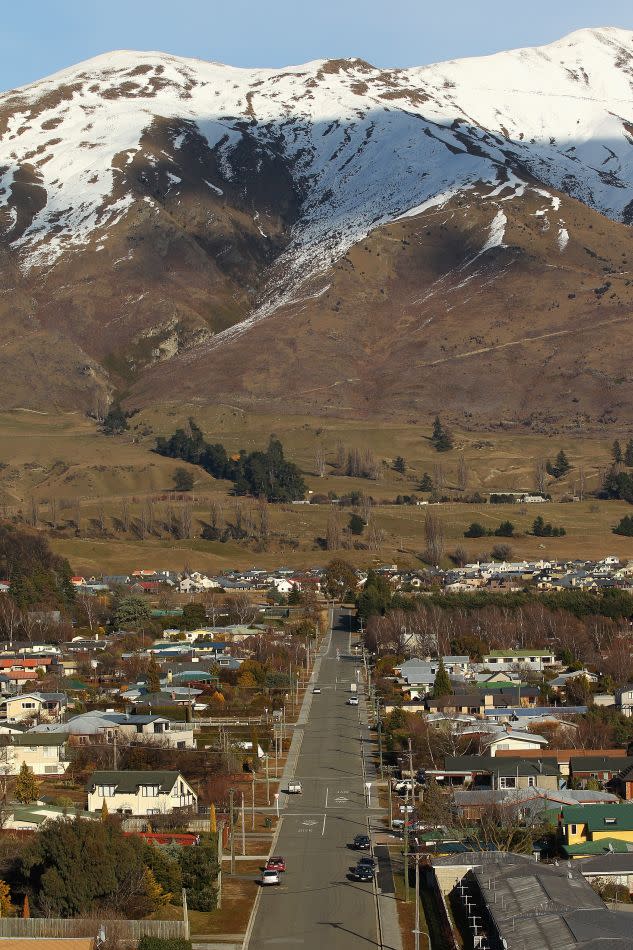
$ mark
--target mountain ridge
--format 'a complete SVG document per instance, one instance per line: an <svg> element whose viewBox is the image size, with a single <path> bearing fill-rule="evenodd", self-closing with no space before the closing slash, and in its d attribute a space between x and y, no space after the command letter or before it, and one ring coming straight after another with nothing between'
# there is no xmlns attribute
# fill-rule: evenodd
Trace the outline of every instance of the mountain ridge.
<svg viewBox="0 0 633 950"><path fill-rule="evenodd" d="M633 32L609 28L581 30L548 45L406 69L380 68L360 60L320 60L283 69L246 69L164 54L121 51L102 55L0 96L0 264L4 292L0 304L0 368L7 381L3 405L42 403L46 387L29 385L23 368L35 366L48 377L55 404L95 411L118 391L136 405L147 399L216 398L218 361L226 361L235 399L278 397L265 389L270 366L249 382L248 367L253 351L259 366L271 333L259 326L274 318L277 333L290 334L309 310L313 325L269 352L287 371L315 358L311 336L334 332L350 349L341 312L359 290L341 266L369 240L382 248L369 273L364 326L375 363L398 348L383 313L385 292L393 302L393 326L412 308L391 282L394 272L416 297L450 302L488 353L490 329L476 311L496 287L508 287L526 265L534 270L535 299L553 284L547 271L573 258L579 284L567 290L578 297L581 281L594 282L581 319L591 319L615 297L594 293L604 272L624 288L616 306L628 308L626 245L633 208ZM397 393L397 364L389 370L389 405L376 393L347 399L351 380L368 369L351 351L349 374L324 365L325 382L342 393L332 412L368 400L370 413L422 407L413 381ZM405 241L420 241L438 211L457 228L452 246L441 233L411 264L406 244L393 239L394 228L407 230ZM568 217L576 219L584 237L601 226L595 212L614 223L619 259L601 245L579 253ZM464 350L461 327L451 325L444 346L454 362ZM532 332L554 342L561 328L539 315ZM596 423L608 408L594 393L584 409ZM439 365L439 354L416 360L420 370ZM537 217L540 245L536 250L530 217ZM507 232L514 229L526 239L509 242ZM529 366L534 377L544 370L542 361ZM624 411L633 411L627 384ZM501 374L513 370L499 355ZM337 301L328 301L331 286L337 286ZM508 338L492 347L520 345Z"/></svg>

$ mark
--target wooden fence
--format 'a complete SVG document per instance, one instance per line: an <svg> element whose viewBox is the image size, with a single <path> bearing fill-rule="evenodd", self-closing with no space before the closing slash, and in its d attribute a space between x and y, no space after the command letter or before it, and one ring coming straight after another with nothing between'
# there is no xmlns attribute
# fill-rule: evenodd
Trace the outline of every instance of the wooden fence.
<svg viewBox="0 0 633 950"><path fill-rule="evenodd" d="M169 939L189 939L189 929L187 920L142 920L63 918L0 918L0 938L58 938L111 936L115 939L137 941L144 935Z"/></svg>

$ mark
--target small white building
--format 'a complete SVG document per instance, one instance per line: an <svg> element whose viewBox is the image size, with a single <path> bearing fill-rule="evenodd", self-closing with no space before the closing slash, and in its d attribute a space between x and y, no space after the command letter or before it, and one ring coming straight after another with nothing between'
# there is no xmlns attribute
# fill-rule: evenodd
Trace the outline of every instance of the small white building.
<svg viewBox="0 0 633 950"><path fill-rule="evenodd" d="M170 814L179 809L193 809L197 807L197 796L189 784L179 772L169 771L98 771L93 774L87 787L89 812L99 812L105 803L109 813L130 816L145 816Z"/></svg>

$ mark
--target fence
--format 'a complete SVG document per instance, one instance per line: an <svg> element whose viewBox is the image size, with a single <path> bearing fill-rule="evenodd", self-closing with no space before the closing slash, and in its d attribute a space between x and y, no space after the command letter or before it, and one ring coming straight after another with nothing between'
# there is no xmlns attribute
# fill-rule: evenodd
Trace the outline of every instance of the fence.
<svg viewBox="0 0 633 950"><path fill-rule="evenodd" d="M111 935L117 939L138 941L144 935L166 939L189 939L189 928L186 920L125 920L119 919L107 920L75 918L0 918L0 938L50 938L95 937L100 934L106 937Z"/></svg>

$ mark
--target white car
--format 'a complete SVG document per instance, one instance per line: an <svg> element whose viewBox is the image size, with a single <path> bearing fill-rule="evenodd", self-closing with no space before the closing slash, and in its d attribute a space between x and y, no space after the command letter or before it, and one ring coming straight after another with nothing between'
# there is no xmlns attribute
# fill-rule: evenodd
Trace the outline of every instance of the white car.
<svg viewBox="0 0 633 950"><path fill-rule="evenodd" d="M289 794L302 794L302 786L300 781L294 780L288 783L287 792Z"/></svg>
<svg viewBox="0 0 633 950"><path fill-rule="evenodd" d="M262 873L260 880L261 886L276 885L280 885L280 879L279 872L275 870L271 870L265 869Z"/></svg>
<svg viewBox="0 0 633 950"><path fill-rule="evenodd" d="M352 696L347 700L347 704L351 706L358 706L359 702L358 697L354 696Z"/></svg>
<svg viewBox="0 0 633 950"><path fill-rule="evenodd" d="M319 687L314 687L312 692L314 693L312 694L320 694L321 692L321 688Z"/></svg>

